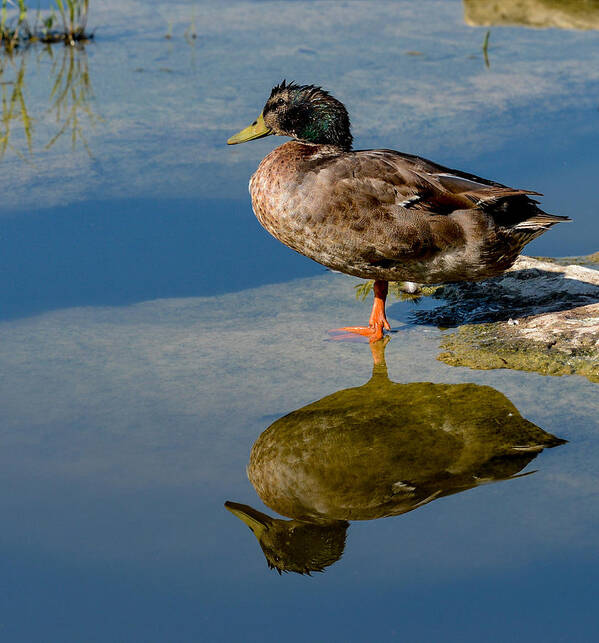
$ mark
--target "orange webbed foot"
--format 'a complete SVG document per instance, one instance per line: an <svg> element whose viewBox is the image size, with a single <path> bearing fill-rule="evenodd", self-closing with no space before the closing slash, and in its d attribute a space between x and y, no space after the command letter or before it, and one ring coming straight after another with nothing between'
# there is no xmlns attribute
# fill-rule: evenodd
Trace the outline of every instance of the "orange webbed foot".
<svg viewBox="0 0 599 643"><path fill-rule="evenodd" d="M364 336L368 338L371 344L380 340L384 337L384 330L390 330L390 325L386 317L385 310L385 305L388 289L388 282L380 280L376 280L373 285L374 293L374 299L368 327L345 327L330 332L339 334L332 337L335 340L339 341L352 339L352 335Z"/></svg>
<svg viewBox="0 0 599 643"><path fill-rule="evenodd" d="M380 324L384 330L391 330L390 325L384 313L380 314L377 310L375 313L374 311L369 320L369 327L374 328Z"/></svg>
<svg viewBox="0 0 599 643"><path fill-rule="evenodd" d="M384 336L383 330L384 326L383 322L376 322L373 326L365 327L344 327L328 331L333 334L332 339L337 341L350 340L356 335L364 337L371 343L381 340ZM386 328L389 328L388 322Z"/></svg>

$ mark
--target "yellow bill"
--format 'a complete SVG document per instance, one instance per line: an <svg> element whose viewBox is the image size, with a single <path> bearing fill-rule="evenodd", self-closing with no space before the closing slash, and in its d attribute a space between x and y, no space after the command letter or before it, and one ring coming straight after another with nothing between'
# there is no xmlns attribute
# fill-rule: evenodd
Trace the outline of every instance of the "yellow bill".
<svg viewBox="0 0 599 643"><path fill-rule="evenodd" d="M257 119L252 124L228 139L227 144L232 145L267 136L273 132L265 125L262 112Z"/></svg>
<svg viewBox="0 0 599 643"><path fill-rule="evenodd" d="M247 525L253 532L259 540L262 534L269 529L269 525L274 521L269 516L258 511L247 505L227 501L224 506L234 515Z"/></svg>

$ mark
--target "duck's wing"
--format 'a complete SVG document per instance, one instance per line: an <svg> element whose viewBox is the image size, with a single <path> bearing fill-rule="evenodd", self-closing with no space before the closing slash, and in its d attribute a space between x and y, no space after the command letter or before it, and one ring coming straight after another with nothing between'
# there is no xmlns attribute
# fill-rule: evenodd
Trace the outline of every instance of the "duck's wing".
<svg viewBox="0 0 599 643"><path fill-rule="evenodd" d="M555 223L569 219L544 213L530 196L540 194L531 190L516 189L470 174L444 167L422 158L388 150L366 150L349 153L339 158L324 172L329 189L323 191L327 201L321 205L335 216L341 214L352 234L360 235L361 245L355 243L361 254L372 255L370 262L382 264L387 260L404 254L416 259L459 249L474 241L493 243L496 235L502 230L522 236L522 245Z"/></svg>
<svg viewBox="0 0 599 643"><path fill-rule="evenodd" d="M391 150L363 150L355 153L354 160L360 170L354 172L354 178L365 188L364 184L369 184L370 188L366 192L378 193L385 202L389 202L389 197L393 195L394 205L402 208L445 215L464 209L477 209L490 211L506 199L519 198L519 205L527 203L533 206L532 210L539 212L535 205L538 202L528 197L532 195L541 196L536 191L512 188L471 174L441 166L420 157L404 154ZM525 216L532 211L521 213ZM510 225L512 221L504 223Z"/></svg>

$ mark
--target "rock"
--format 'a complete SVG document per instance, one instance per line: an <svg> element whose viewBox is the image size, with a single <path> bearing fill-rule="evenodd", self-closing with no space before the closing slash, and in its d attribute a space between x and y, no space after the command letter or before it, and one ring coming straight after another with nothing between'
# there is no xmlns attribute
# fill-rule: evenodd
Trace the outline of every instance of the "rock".
<svg viewBox="0 0 599 643"><path fill-rule="evenodd" d="M599 383L599 271L580 265L563 266L556 262L520 257L511 269L500 277L476 283L452 284L437 289L433 297L445 300L446 304L430 311L422 311L415 314L416 321L448 327L460 326L456 331L448 332L442 342L442 352L437 359L452 365L482 369L509 368L536 372L549 375L579 374ZM588 257L579 259L577 263L592 263Z"/></svg>
<svg viewBox="0 0 599 643"><path fill-rule="evenodd" d="M599 251L586 256L568 257L555 258L541 257L536 257L536 259L564 266L573 265L580 265L593 268L594 266L599 264Z"/></svg>
<svg viewBox="0 0 599 643"><path fill-rule="evenodd" d="M466 24L474 26L509 25L521 25L540 28L554 28L587 30L592 29L599 29L599 3L595 0L589 0L581 2L577 0L527 0L503 0L499 2L495 0L464 0L464 15Z"/></svg>

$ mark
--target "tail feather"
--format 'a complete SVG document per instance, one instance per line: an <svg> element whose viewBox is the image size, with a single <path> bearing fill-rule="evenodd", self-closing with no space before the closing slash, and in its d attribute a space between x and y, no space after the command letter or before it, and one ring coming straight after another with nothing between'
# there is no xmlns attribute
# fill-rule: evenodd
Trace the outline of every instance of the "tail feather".
<svg viewBox="0 0 599 643"><path fill-rule="evenodd" d="M537 207L538 202L526 194L513 194L497 199L493 204L486 202L482 205L493 218L497 225L511 232L537 236L557 223L569 221L571 217L549 214Z"/></svg>
<svg viewBox="0 0 599 643"><path fill-rule="evenodd" d="M567 216L553 215L539 211L531 217L517 223L513 227L514 230L545 230L558 223L573 220Z"/></svg>

